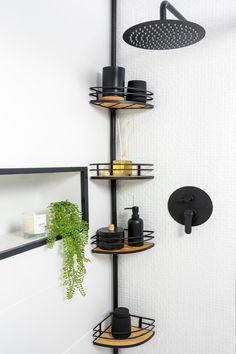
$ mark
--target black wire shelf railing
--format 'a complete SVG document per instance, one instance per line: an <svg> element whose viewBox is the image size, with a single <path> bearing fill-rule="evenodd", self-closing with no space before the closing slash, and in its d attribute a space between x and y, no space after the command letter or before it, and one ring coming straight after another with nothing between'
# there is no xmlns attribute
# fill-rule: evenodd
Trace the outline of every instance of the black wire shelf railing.
<svg viewBox="0 0 236 354"><path fill-rule="evenodd" d="M138 88L130 87L106 87L98 86L96 87L90 87L91 91L89 95L94 98L90 102L91 104L103 107L110 109L150 109L154 107L152 103L148 103L153 100L153 93L149 91Z"/></svg>
<svg viewBox="0 0 236 354"><path fill-rule="evenodd" d="M155 320L150 318L143 317L141 316L131 315L131 333L123 332L118 334L128 335L130 334L129 338L123 339L117 339L112 336L112 313L106 317L106 318L93 328L93 335L94 339L93 342L95 345L112 348L123 348L134 347L143 344L149 340L154 336Z"/></svg>
<svg viewBox="0 0 236 354"><path fill-rule="evenodd" d="M113 237L109 239L106 238L104 241L104 237L98 234L91 237L91 244L94 248L92 250L93 253L108 254L127 254L140 252L145 251L153 247L154 247L154 242L150 242L154 239L154 231L146 230L143 231L143 238L140 243L140 239L136 237L128 237L128 231L129 230L125 229L124 237L121 241L120 237ZM104 242L108 247L111 246L111 248L116 247L120 249L108 249L103 248ZM109 241L110 240L110 245Z"/></svg>
<svg viewBox="0 0 236 354"><path fill-rule="evenodd" d="M151 174L154 170L154 164L138 163L132 163L128 161L117 161L112 163L94 163L90 164L90 171L92 179L152 179L155 177Z"/></svg>

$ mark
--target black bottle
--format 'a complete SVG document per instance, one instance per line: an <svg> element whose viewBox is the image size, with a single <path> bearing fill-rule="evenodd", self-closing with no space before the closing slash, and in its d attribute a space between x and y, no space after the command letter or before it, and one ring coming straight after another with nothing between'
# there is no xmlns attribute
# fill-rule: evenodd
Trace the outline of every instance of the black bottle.
<svg viewBox="0 0 236 354"><path fill-rule="evenodd" d="M112 320L112 328L111 332L113 337L119 339L124 339L128 338L131 334L131 319L128 308L123 307L119 307L114 310Z"/></svg>
<svg viewBox="0 0 236 354"><path fill-rule="evenodd" d="M132 215L131 219L128 220L128 245L131 246L142 246L143 244L143 221L139 216L138 211L139 213L139 207L137 206L135 206L131 208L124 208L127 209L131 209L132 211Z"/></svg>

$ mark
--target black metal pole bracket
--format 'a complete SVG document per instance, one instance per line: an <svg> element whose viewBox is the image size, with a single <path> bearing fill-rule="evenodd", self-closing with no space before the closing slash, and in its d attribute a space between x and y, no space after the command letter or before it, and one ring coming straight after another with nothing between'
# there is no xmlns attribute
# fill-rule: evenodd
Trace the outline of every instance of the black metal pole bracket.
<svg viewBox="0 0 236 354"><path fill-rule="evenodd" d="M162 20L166 20L167 18L167 10L173 14L176 18L182 21L187 21L185 17L172 5L167 1L163 1L160 6L160 19Z"/></svg>

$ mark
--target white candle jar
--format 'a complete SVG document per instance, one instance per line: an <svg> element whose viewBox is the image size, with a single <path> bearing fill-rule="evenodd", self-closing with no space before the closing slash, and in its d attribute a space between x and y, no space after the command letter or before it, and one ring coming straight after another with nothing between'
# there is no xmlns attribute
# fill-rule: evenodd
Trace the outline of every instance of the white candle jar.
<svg viewBox="0 0 236 354"><path fill-rule="evenodd" d="M45 212L35 212L33 213L24 213L23 216L23 232L25 237L44 236L46 235L47 215Z"/></svg>

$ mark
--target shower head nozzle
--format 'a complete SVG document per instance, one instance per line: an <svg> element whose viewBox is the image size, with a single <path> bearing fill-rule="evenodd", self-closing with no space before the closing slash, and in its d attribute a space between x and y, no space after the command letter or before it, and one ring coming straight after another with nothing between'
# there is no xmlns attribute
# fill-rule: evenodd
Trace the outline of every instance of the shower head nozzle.
<svg viewBox="0 0 236 354"><path fill-rule="evenodd" d="M196 43L202 39L205 35L205 31L203 27L193 22L188 21L167 1L162 1L160 8L160 20L155 20L138 24L127 29L123 35L124 41L132 46L144 49L158 50L175 49L191 45ZM178 20L167 19L166 14L167 8Z"/></svg>

